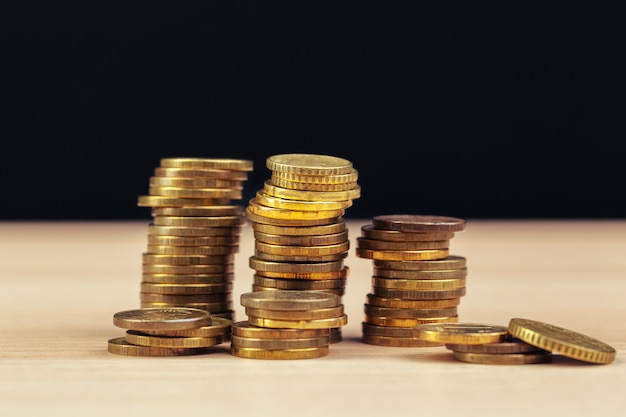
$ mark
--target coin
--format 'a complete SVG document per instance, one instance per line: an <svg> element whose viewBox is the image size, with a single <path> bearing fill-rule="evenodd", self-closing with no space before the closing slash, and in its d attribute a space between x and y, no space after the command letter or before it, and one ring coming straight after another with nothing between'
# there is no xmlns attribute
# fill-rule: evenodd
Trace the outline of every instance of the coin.
<svg viewBox="0 0 626 417"><path fill-rule="evenodd" d="M292 280L330 280L346 278L349 274L349 266L344 266L343 268L335 271L321 272L301 272L293 271L295 272L267 271L256 270L258 271L255 275L263 277L272 278Z"/></svg>
<svg viewBox="0 0 626 417"><path fill-rule="evenodd" d="M456 360L470 363L485 364L500 364L504 365L525 364L544 363L552 361L552 354L548 351L517 353L506 353L496 354L453 351L453 356Z"/></svg>
<svg viewBox="0 0 626 417"><path fill-rule="evenodd" d="M461 297L466 294L466 287L443 290L414 290L392 289L381 287L372 287L372 293L377 296L387 298L399 298L407 300L430 300L449 299Z"/></svg>
<svg viewBox="0 0 626 417"><path fill-rule="evenodd" d="M333 191L345 191L353 189L358 186L356 181L347 183L313 183L292 181L273 175L270 179L271 184L279 187L296 190L313 191L320 191L324 192Z"/></svg>
<svg viewBox="0 0 626 417"><path fill-rule="evenodd" d="M241 199L243 195L242 190L218 188L193 188L175 187L153 186L149 186L149 195L154 196L168 196L180 198L190 198L213 199L225 199L229 200L234 199Z"/></svg>
<svg viewBox="0 0 626 417"><path fill-rule="evenodd" d="M400 241L404 242L411 241L440 241L449 240L453 238L455 234L454 232L434 232L430 233L426 232L403 232L395 230L376 229L373 225L365 225L361 227L361 235L368 239L388 241Z"/></svg>
<svg viewBox="0 0 626 417"><path fill-rule="evenodd" d="M379 335L363 334L361 337L361 341L367 344L384 346L395 347L428 347L441 346L441 343L430 342L410 337L405 337L387 336Z"/></svg>
<svg viewBox="0 0 626 417"><path fill-rule="evenodd" d="M320 210L314 211L302 211L265 206L258 203L256 198L251 198L248 203L247 210L251 213L261 216L278 219L309 220L313 220L333 218L339 218L345 214L345 209Z"/></svg>
<svg viewBox="0 0 626 417"><path fill-rule="evenodd" d="M506 340L511 336L506 326L486 324L482 323L457 322L455 323L438 323L422 324L414 327L415 337L429 341L444 343L467 344L479 344L500 342Z"/></svg>
<svg viewBox="0 0 626 417"><path fill-rule="evenodd" d="M155 176L164 177L175 177L194 178L192 177L223 179L243 181L248 179L248 173L245 171L239 171L227 169L203 168L180 168L158 167L154 169Z"/></svg>
<svg viewBox="0 0 626 417"><path fill-rule="evenodd" d="M177 356L201 354L210 352L209 348L171 348L155 347L135 345L130 343L123 337L119 337L108 340L108 352L115 354L129 356L150 356L154 357L161 356Z"/></svg>
<svg viewBox="0 0 626 417"><path fill-rule="evenodd" d="M271 287L290 290L309 290L342 288L346 286L346 278L314 280L283 278L273 278L261 276L257 274L254 274L253 279L253 284L266 287Z"/></svg>
<svg viewBox="0 0 626 417"><path fill-rule="evenodd" d="M372 276L372 286L376 287L393 289L408 290L444 290L465 288L466 284L466 278L444 279L408 279L386 278Z"/></svg>
<svg viewBox="0 0 626 417"><path fill-rule="evenodd" d="M213 274L234 273L234 263L230 262L228 263L205 264L193 265L178 265L156 264L142 264L142 272L145 274L177 274L186 275L207 274L211 275Z"/></svg>
<svg viewBox="0 0 626 417"><path fill-rule="evenodd" d="M446 308L458 306L460 303L460 297L453 298L439 299L415 300L400 298L390 298L378 296L370 293L366 296L368 304L374 305L379 307L396 308L413 309Z"/></svg>
<svg viewBox="0 0 626 417"><path fill-rule="evenodd" d="M439 308L422 308L418 309L404 308L382 307L377 306L365 303L364 310L365 314L372 316L396 318L405 318L409 319L418 318L449 317L458 315L457 307Z"/></svg>
<svg viewBox="0 0 626 417"><path fill-rule="evenodd" d="M350 243L348 240L338 243L326 245L304 246L270 244L258 241L255 241L255 249L264 253L287 256L318 256L342 254L349 250Z"/></svg>
<svg viewBox="0 0 626 417"><path fill-rule="evenodd" d="M204 294L227 293L232 291L232 282L220 283L187 283L183 284L175 283L158 283L141 281L140 286L140 291L147 293L188 295L195 294Z"/></svg>
<svg viewBox="0 0 626 417"><path fill-rule="evenodd" d="M224 336L231 333L231 327L234 322L230 319L216 316L215 314L211 314L211 323L212 324L192 329L174 330L162 330L162 329L143 331L143 333L154 335L178 337L209 337Z"/></svg>
<svg viewBox="0 0 626 417"><path fill-rule="evenodd" d="M272 171L285 172L306 175L338 175L351 173L353 170L353 165L349 160L339 157L328 155L300 153L289 153L285 154L272 155L266 159L266 167Z"/></svg>
<svg viewBox="0 0 626 417"><path fill-rule="evenodd" d="M255 231L253 233L256 242L260 242L270 244L296 246L314 246L338 244L349 241L348 231L344 230L343 232L323 235L305 235L295 236L271 234Z"/></svg>
<svg viewBox="0 0 626 417"><path fill-rule="evenodd" d="M422 280L433 279L456 279L465 278L468 273L468 268L462 268L446 270L402 270L373 267L373 276L382 278L397 279Z"/></svg>
<svg viewBox="0 0 626 417"><path fill-rule="evenodd" d="M249 267L258 271L297 273L323 273L342 270L344 267L344 263L343 259L325 262L305 263L287 263L263 260L253 256L249 258Z"/></svg>
<svg viewBox="0 0 626 417"><path fill-rule="evenodd" d="M244 225L246 221L245 215L235 215L233 216L203 216L199 217L185 216L155 216L152 223L157 226L191 227L217 227L240 226Z"/></svg>
<svg viewBox="0 0 626 417"><path fill-rule="evenodd" d="M240 235L224 236L207 236L197 237L193 236L189 237L154 235L148 234L148 245L180 246L238 246L240 242Z"/></svg>
<svg viewBox="0 0 626 417"><path fill-rule="evenodd" d="M361 248L379 251L383 250L400 251L406 251L430 249L448 249L450 244L450 240L445 240L437 241L433 240L427 241L389 241L370 239L363 237L357 237L356 240L357 245Z"/></svg>
<svg viewBox="0 0 626 417"><path fill-rule="evenodd" d="M149 236L154 235L165 236L188 237L202 237L225 236L239 236L241 232L241 226L223 227L192 227L186 226L182 227L172 226L158 226L151 223L148 228L148 232Z"/></svg>
<svg viewBox="0 0 626 417"><path fill-rule="evenodd" d="M289 338L315 338L329 335L329 328L311 328L307 329L297 328L274 328L253 326L247 321L238 321L232 324L232 334L243 337L254 338L282 339Z"/></svg>
<svg viewBox="0 0 626 417"><path fill-rule="evenodd" d="M287 172L277 171L272 171L272 178L275 178L288 181L313 184L343 184L356 182L358 179L358 171L353 168L349 173L332 175L334 174L314 174L310 175Z"/></svg>
<svg viewBox="0 0 626 417"><path fill-rule="evenodd" d="M335 307L321 308L302 310L280 310L245 307L245 313L250 317L280 320L309 320L324 319L338 317L344 314L344 308L343 303Z"/></svg>
<svg viewBox="0 0 626 417"><path fill-rule="evenodd" d="M589 336L561 327L539 321L521 318L511 318L508 328L512 335L527 343L531 344L545 350L575 359L586 362L598 364L606 364L610 363L615 359L616 351L613 347L601 341Z"/></svg>
<svg viewBox="0 0 626 417"><path fill-rule="evenodd" d="M322 292L334 294L341 297L345 294L345 286L340 288L316 289L311 289L306 291L317 292ZM303 290L301 289L284 289L273 287L263 286L256 284L252 284L252 291L258 292L259 291L283 291L288 290L286 291L297 290Z"/></svg>
<svg viewBox="0 0 626 417"><path fill-rule="evenodd" d="M327 346L330 344L330 335L312 338L291 338L281 339L259 338L253 338L231 335L231 343L237 347L252 348L271 350L300 349L301 348L311 348Z"/></svg>
<svg viewBox="0 0 626 417"><path fill-rule="evenodd" d="M511 338L510 340L492 343L480 344L456 344L448 343L444 346L448 349L453 351L473 353L479 353L502 354L534 352L540 351L542 349L522 341L516 338Z"/></svg>
<svg viewBox="0 0 626 417"><path fill-rule="evenodd" d="M262 309L285 310L304 310L336 307L341 304L340 297L332 294L320 292L293 290L284 290L280 291L264 291L243 293L240 297L241 306Z"/></svg>
<svg viewBox="0 0 626 417"><path fill-rule="evenodd" d="M227 197L218 198L212 197L208 197L196 198L176 196L154 195L140 195L138 199L137 205L141 207L173 207L192 206L196 205L201 206L213 206L211 205L221 206L230 204L231 199Z"/></svg>
<svg viewBox="0 0 626 417"><path fill-rule="evenodd" d="M222 335L207 337L189 337L173 336L153 335L133 330L127 330L125 338L129 343L137 345L144 346L167 348L197 348L213 346L223 343L224 339Z"/></svg>
<svg viewBox="0 0 626 417"><path fill-rule="evenodd" d="M317 191L295 190L276 186L272 184L270 180L266 180L264 184L263 192L271 196L289 200L308 201L329 201L334 202L358 199L361 195L361 188L359 184L353 189L342 191Z"/></svg>
<svg viewBox="0 0 626 417"><path fill-rule="evenodd" d="M191 329L211 324L211 315L207 311L198 309L188 308L142 308L122 311L115 313L113 317L113 322L115 326L132 330L152 330L157 329L170 330Z"/></svg>
<svg viewBox="0 0 626 417"><path fill-rule="evenodd" d="M400 261L390 260L382 260L374 259L373 263L375 267L398 270L445 270L463 268L467 266L466 257L455 255L450 255L444 259L428 260L423 261L415 260Z"/></svg>
<svg viewBox="0 0 626 417"><path fill-rule="evenodd" d="M419 325L428 324L451 323L458 322L458 315L450 316L416 318L382 317L378 316L366 315L364 321L370 324L378 326L403 327L413 328Z"/></svg>
<svg viewBox="0 0 626 417"><path fill-rule="evenodd" d="M312 359L327 356L329 353L329 346L324 346L311 348L291 349L277 349L275 350L239 347L231 343L230 352L233 356L252 359L282 360L303 359Z"/></svg>
<svg viewBox="0 0 626 417"><path fill-rule="evenodd" d="M375 336L395 337L406 338L411 338L415 339L414 334L412 327L381 326L368 323L364 321L362 324L362 334L366 335Z"/></svg>
<svg viewBox="0 0 626 417"><path fill-rule="evenodd" d="M308 263L323 262L339 260L346 258L348 255L348 250L337 254L315 255L281 255L262 252L255 248L254 255L255 257L263 260L270 261L288 263Z"/></svg>
<svg viewBox="0 0 626 417"><path fill-rule="evenodd" d="M191 265L200 265L223 264L233 263L234 259L233 254L221 255L170 255L156 254L144 252L142 255L143 264L164 265L182 265L186 266Z"/></svg>
<svg viewBox="0 0 626 417"><path fill-rule="evenodd" d="M277 226L284 226L301 227L333 224L340 221L341 216L335 217L323 217L302 219L298 218L279 218L266 216L253 212L251 208L247 206L246 211L246 216L249 221L256 223L267 224Z"/></svg>
<svg viewBox="0 0 626 417"><path fill-rule="evenodd" d="M170 168L204 168L219 169L241 171L251 171L253 168L253 161L241 159L219 158L206 158L184 157L177 157L175 158L162 158L160 161L160 166Z"/></svg>
<svg viewBox="0 0 626 417"><path fill-rule="evenodd" d="M149 178L149 186L181 187L192 188L215 188L238 189L243 189L243 183L240 181L236 181L224 179L191 177L171 177L153 176Z"/></svg>
<svg viewBox="0 0 626 417"><path fill-rule="evenodd" d="M389 215L380 215L372 217L372 223L375 228L379 229L396 230L406 232L459 232L465 230L466 226L466 220L454 217L431 215L397 214L391 214Z"/></svg>
<svg viewBox="0 0 626 417"><path fill-rule="evenodd" d="M301 329L322 328L331 328L340 327L346 325L348 321L348 317L344 314L343 316L337 317L321 319L299 320L283 320L254 317L247 317L250 324L261 327L282 328L297 328ZM279 291L267 292L273 294L283 292L284 291Z"/></svg>
<svg viewBox="0 0 626 417"><path fill-rule="evenodd" d="M449 249L437 249L415 250L398 251L384 250L373 250L356 247L356 254L358 257L377 260L394 260L398 261L421 260L432 260L443 259L449 256Z"/></svg>
<svg viewBox="0 0 626 417"><path fill-rule="evenodd" d="M234 278L234 273L199 274L194 274L186 275L182 274L154 273L156 274L143 273L141 277L142 282L146 282L166 284L215 284L232 282Z"/></svg>
<svg viewBox="0 0 626 417"><path fill-rule="evenodd" d="M275 225L266 223L254 222L251 224L252 230L270 234L292 236L314 236L332 234L347 231L345 220L343 218L339 218L335 221L327 224L317 225L294 226L282 225Z"/></svg>
<svg viewBox="0 0 626 417"><path fill-rule="evenodd" d="M162 245L158 245L148 244L146 248L147 253L158 255L227 255L234 254L239 252L239 247L234 245L200 246L184 246Z"/></svg>
<svg viewBox="0 0 626 417"><path fill-rule="evenodd" d="M219 206L215 205L216 206L196 206L174 207L154 207L151 212L152 216L177 216L184 217L189 216L193 217L218 216L240 216L244 215L244 207L241 205L223 205Z"/></svg>

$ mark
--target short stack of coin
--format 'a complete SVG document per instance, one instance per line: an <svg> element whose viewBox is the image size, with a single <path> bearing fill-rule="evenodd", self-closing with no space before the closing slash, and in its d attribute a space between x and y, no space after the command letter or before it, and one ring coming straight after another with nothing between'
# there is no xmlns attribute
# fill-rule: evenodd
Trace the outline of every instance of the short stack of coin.
<svg viewBox="0 0 626 417"><path fill-rule="evenodd" d="M113 324L126 330L125 336L108 340L108 351L115 354L130 356L179 356L209 353L212 346L216 346L228 340L231 332L232 321L225 318L213 318L209 312L205 310L192 308L172 307L174 308L143 308L123 311L113 314Z"/></svg>
<svg viewBox="0 0 626 417"><path fill-rule="evenodd" d="M241 227L246 224L244 205L232 203L242 198L243 186L254 164L248 160L213 158L163 158L150 179L149 195L139 196L138 205L152 208L153 222L149 225L147 251L142 254L142 277L140 292L141 307L193 307L206 310L216 317L234 319L231 294L234 269L234 257L239 249Z"/></svg>
<svg viewBox="0 0 626 417"><path fill-rule="evenodd" d="M452 217L424 215L396 214L375 216L370 224L361 227L361 236L357 238L356 256L373 260L372 291L368 294L364 305L365 319L362 325L362 341L369 344L400 347L425 347L439 345L433 342L421 340L415 337L412 328L419 324L458 321L458 307L461 297L465 295L467 270L465 257L450 254L450 241L456 233L466 229L466 220Z"/></svg>
<svg viewBox="0 0 626 417"><path fill-rule="evenodd" d="M347 316L344 312L344 307L339 296L331 293L293 290L281 291L255 291L241 294L241 302L248 317L246 321L235 322L232 327L231 342L231 354L240 357L258 359L303 359L316 358L328 355L331 342L330 331L347 324Z"/></svg>
<svg viewBox="0 0 626 417"><path fill-rule="evenodd" d="M253 227L255 242L255 255L250 257L249 266L256 271L252 287L253 291L304 290L319 292L328 292L343 297L349 269L343 262L349 251L349 238L344 217L345 209L350 207L354 199L360 197L360 187L357 183L358 173L349 160L333 156L313 154L279 154L266 158L266 167L271 170L271 177L249 202L245 212ZM331 329L331 342L341 341L341 328Z"/></svg>

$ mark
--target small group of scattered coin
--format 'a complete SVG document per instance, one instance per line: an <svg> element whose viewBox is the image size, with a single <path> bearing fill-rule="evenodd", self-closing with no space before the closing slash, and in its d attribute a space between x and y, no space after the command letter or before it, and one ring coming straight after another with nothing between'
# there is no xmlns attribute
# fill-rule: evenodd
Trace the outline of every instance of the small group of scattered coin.
<svg viewBox="0 0 626 417"><path fill-rule="evenodd" d="M252 162L248 160L212 158L163 158L150 179L149 194L140 196L137 205L152 208L153 222L149 225L147 251L142 254L142 279L140 285L140 295L141 307L189 307L205 309L215 317L224 317L233 320L234 312L231 299L235 254L239 251L240 231L246 220L243 205L231 202L242 198L243 185L252 169Z"/></svg>
<svg viewBox="0 0 626 417"><path fill-rule="evenodd" d="M361 227L361 236L357 238L356 256L373 260L372 290L368 295L364 307L365 318L362 324L362 342L370 344L400 347L425 347L438 345L436 343L415 338L412 328L421 323L458 322L458 305L466 290L467 265L464 257L450 254L450 241L456 233L466 229L466 221L455 217L409 214L375 215L371 223Z"/></svg>
<svg viewBox="0 0 626 417"><path fill-rule="evenodd" d="M331 341L331 329L339 328L347 323L347 316L344 312L344 307L338 295L326 292L285 290L281 291L255 291L241 294L241 302L249 319L233 323L231 342L231 354L239 357L259 359L306 359L322 357L328 355Z"/></svg>
<svg viewBox="0 0 626 417"><path fill-rule="evenodd" d="M273 155L266 159L266 166L271 172L270 179L265 181L263 189L257 191L255 197L250 199L246 208L246 215L252 226L255 243L254 255L249 258L249 266L256 271L253 278L252 291L307 291L329 293L342 297L345 293L346 279L350 270L343 262L349 252L349 236L344 218L345 210L352 206L353 200L360 197L360 187L357 183L358 172L350 161L339 157L327 155L294 153ZM332 344L341 340L341 326L330 330Z"/></svg>
<svg viewBox="0 0 626 417"><path fill-rule="evenodd" d="M112 338L108 342L108 351L115 354L130 356L178 356L202 354L211 352L210 348L229 340L232 324L230 319L219 317L212 317L208 311L202 309L179 307L150 307L121 311L114 314L113 321L115 326L126 329L126 334L121 337Z"/></svg>
<svg viewBox="0 0 626 417"><path fill-rule="evenodd" d="M505 365L543 363L551 362L554 354L558 354L581 361L597 364L608 364L614 360L616 353L614 348L592 337L565 328L540 321L522 318L512 318L507 326L466 322L444 323L429 323L416 326L413 330L417 338L426 342L442 344L451 351L454 359L464 362L483 364L501 364Z"/></svg>

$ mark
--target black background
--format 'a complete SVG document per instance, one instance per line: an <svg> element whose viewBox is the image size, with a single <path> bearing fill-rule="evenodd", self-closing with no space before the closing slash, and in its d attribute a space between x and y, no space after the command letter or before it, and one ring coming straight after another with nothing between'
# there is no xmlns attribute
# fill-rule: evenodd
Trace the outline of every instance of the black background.
<svg viewBox="0 0 626 417"><path fill-rule="evenodd" d="M149 208L137 207L137 197L148 193L148 181L161 158L189 156L253 159L255 167L246 184L244 200L252 197L270 175L264 160L272 154L299 152L327 154L349 159L358 171L362 195L345 214L354 218L393 213L435 214L471 218L626 218L624 184L626 85L626 28L623 11L616 3L588 2L537 3L492 1L376 2L133 1L129 2L18 2L5 8L2 90L2 176L1 219L121 219L150 218Z"/></svg>

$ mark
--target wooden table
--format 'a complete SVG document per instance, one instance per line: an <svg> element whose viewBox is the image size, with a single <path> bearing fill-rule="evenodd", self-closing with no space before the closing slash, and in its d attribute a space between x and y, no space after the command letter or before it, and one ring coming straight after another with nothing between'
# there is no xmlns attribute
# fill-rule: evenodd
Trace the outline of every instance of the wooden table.
<svg viewBox="0 0 626 417"><path fill-rule="evenodd" d="M369 220L349 219L351 254L345 261L351 270L343 300L349 321L342 330L343 340L332 345L328 357L303 360L257 360L230 356L226 342L208 355L162 358L118 356L107 352L107 340L124 334L111 322L114 312L138 307L141 272L141 253L145 251L148 221L116 222L0 222L0 416L89 416L106 415L169 416L192 415L311 416L340 415L381 416L403 415L422 416L548 416L624 416L626 408L626 221L469 221L466 229L451 240L451 253L468 258L467 292L459 307L459 320L504 325L514 316L552 323L600 339L618 350L614 363L595 366L556 355L552 363L528 365L483 365L457 362L444 347L404 348L369 345L360 342L364 300L371 287L372 261L354 255L355 239ZM253 270L247 265L254 245L251 229L246 225L236 259L234 293L236 321L246 319L238 295L251 290Z"/></svg>

